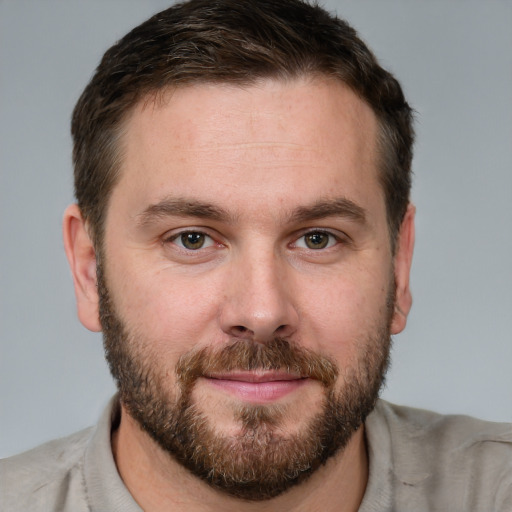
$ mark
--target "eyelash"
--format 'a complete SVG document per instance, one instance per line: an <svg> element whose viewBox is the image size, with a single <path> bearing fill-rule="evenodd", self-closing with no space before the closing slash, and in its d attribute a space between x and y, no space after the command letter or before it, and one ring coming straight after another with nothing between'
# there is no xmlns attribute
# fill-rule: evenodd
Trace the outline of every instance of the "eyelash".
<svg viewBox="0 0 512 512"><path fill-rule="evenodd" d="M172 243L175 245L181 250L192 253L194 252L198 252L202 249L207 249L215 245L222 245L222 243L218 242L209 234L199 229L197 230L192 230L188 229L171 235L163 240L163 244ZM290 244L292 248L296 248L300 250L308 250L318 252L329 249L340 243L346 243L346 241L341 237L329 231L318 229L311 229L303 233ZM183 243L177 243L176 241L181 239L183 242L183 237L187 235L200 235L211 241L205 243L209 244L204 248L204 244L195 249L185 247ZM317 235L329 237L325 246L316 248L309 247L305 237L319 236ZM304 246L302 247L298 246L299 240L304 240Z"/></svg>
<svg viewBox="0 0 512 512"><path fill-rule="evenodd" d="M199 230L185 230L171 235L163 240L163 244L169 243L173 243L182 250L189 252L196 252L205 247L201 246L196 249L191 249L186 247L182 244L175 242L180 239L183 240L183 237L187 235L198 235L203 236L211 240L211 243L208 243L207 248L212 246L216 244L221 245L211 236L207 233L203 231Z"/></svg>
<svg viewBox="0 0 512 512"><path fill-rule="evenodd" d="M343 242L342 238L329 231L324 230L320 229L312 229L308 231L301 234L292 244L295 248L316 251L320 251L329 249L334 246L338 244ZM329 238L325 247L316 247L318 248L307 247L307 241L306 243L307 237L312 237L318 235L330 237ZM304 244L306 247L298 247L297 243L300 240L304 240Z"/></svg>

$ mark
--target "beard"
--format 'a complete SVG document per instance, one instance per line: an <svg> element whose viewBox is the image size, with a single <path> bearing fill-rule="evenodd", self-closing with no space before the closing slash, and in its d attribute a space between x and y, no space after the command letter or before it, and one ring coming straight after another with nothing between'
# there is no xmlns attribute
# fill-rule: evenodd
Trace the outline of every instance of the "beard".
<svg viewBox="0 0 512 512"><path fill-rule="evenodd" d="M356 361L346 368L339 368L332 358L314 352L286 339L276 337L265 343L257 343L251 340L234 338L219 348L207 347L182 354L173 370L176 383L173 392L169 383L169 371L152 349L151 340L127 329L117 313L105 282L102 266L98 264L97 273L101 320L106 358L118 388L120 400L128 413L157 444L177 462L214 488L237 498L254 501L270 499L304 481L330 458L343 449L374 408L388 368L391 342L390 327L394 303L394 287L390 290L384 316L377 327L362 340ZM236 434L217 432L215 422L215 410L198 402L192 396L197 380L215 372L248 371L254 370L284 370L320 382L323 391L320 411L315 414L295 433L286 433L282 427L287 408L278 404L240 404L232 407L232 415L240 428ZM337 388L336 383L341 380L343 384Z"/></svg>

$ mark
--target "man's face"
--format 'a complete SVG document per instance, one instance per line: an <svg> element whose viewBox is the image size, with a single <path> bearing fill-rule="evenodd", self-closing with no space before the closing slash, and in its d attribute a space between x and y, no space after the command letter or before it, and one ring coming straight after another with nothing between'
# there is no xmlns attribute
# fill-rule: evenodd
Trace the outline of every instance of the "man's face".
<svg viewBox="0 0 512 512"><path fill-rule="evenodd" d="M340 83L299 81L287 83L269 81L245 88L215 85L190 86L165 95L163 100L141 102L128 119L124 136L122 173L109 202L99 280L102 297L102 321L109 361L128 412L149 431L159 444L200 476L235 495L253 499L277 495L345 444L374 404L387 362L390 332L398 331L393 315L394 277L384 198L377 176L376 119L370 108ZM278 473L288 473L287 483L261 482L273 465ZM244 491L235 481L253 481Z"/></svg>

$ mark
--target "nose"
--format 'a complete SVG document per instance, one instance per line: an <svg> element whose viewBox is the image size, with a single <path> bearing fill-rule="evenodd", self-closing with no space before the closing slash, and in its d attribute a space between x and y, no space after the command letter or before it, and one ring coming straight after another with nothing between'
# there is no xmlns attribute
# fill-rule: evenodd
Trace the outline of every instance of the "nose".
<svg viewBox="0 0 512 512"><path fill-rule="evenodd" d="M281 262L274 254L256 256L240 256L239 261L230 268L225 289L226 294L220 315L221 329L230 336L245 339L251 339L256 342L264 343L277 336L285 338L290 337L297 329L299 317L293 298L293 293L290 273L285 262Z"/></svg>

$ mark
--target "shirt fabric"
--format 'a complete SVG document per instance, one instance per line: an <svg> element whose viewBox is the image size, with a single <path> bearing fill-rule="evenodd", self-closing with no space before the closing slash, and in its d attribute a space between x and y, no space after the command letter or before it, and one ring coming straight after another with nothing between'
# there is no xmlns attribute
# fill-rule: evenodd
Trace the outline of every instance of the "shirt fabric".
<svg viewBox="0 0 512 512"><path fill-rule="evenodd" d="M365 428L369 458L369 480L359 512L429 512L433 511L468 512L512 512L512 425L487 422L464 416L445 416L427 411L398 406L380 400L366 421ZM119 402L114 396L97 425L62 439L52 441L25 453L0 461L0 510L4 512L39 511L85 512L140 512L141 510L124 485L117 471L110 444L112 426L119 422Z"/></svg>

